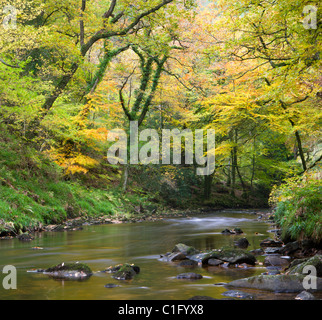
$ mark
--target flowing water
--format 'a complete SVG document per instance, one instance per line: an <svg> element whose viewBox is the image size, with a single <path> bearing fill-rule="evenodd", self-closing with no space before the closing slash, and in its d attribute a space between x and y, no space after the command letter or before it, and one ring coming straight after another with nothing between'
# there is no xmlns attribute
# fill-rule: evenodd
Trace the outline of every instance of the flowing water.
<svg viewBox="0 0 322 320"><path fill-rule="evenodd" d="M249 269L214 267L203 268L199 267L190 269L179 267L174 263L163 262L159 261L160 255L170 251L178 243L184 243L201 250L220 248L224 246L233 246L234 241L241 237L247 237L250 243L248 250L259 248L259 244L263 239L274 236L266 231L271 227L267 223L258 221L256 215L246 210L228 210L205 215L200 215L188 218L170 218L155 222L146 222L130 224L115 224L88 226L84 226L83 230L66 232L47 232L41 233L31 242L22 242L16 239L0 241L0 299L44 299L57 300L61 299L130 300L185 300L195 295L209 296L219 299L223 298L222 293L228 290L223 286L217 286L213 284L260 274L268 270L262 266L257 266ZM55 280L41 273L31 273L26 271L33 269L44 269L63 262L75 262L75 260L89 265L94 272L93 276L84 281L67 281ZM127 262L136 264L141 268L141 272L132 281L120 281L113 279L111 274L99 272L109 266ZM2 279L7 275L1 273L5 265L14 265L17 269L17 289L5 290L2 286ZM256 291L253 296L257 299L285 299L291 296ZM195 272L203 275L203 279L193 281L175 279L176 275L185 272ZM225 229L239 227L245 232L240 236L222 235L221 231ZM115 288L105 288L104 284L113 283L120 285ZM35 250L31 247L42 247L44 250Z"/></svg>

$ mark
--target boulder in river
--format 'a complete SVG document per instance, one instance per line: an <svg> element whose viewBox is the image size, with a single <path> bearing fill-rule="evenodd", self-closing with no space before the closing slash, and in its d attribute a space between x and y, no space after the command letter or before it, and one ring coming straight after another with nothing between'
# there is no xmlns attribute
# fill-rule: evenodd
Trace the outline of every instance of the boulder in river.
<svg viewBox="0 0 322 320"><path fill-rule="evenodd" d="M316 299L313 294L309 292L304 290L295 297L295 300L316 300Z"/></svg>
<svg viewBox="0 0 322 320"><path fill-rule="evenodd" d="M269 266L285 268L289 266L290 264L289 260L287 259L282 258L279 256L274 255L270 255L265 257L264 264L265 266Z"/></svg>
<svg viewBox="0 0 322 320"><path fill-rule="evenodd" d="M23 233L17 236L18 240L23 241L25 242L34 240L34 238L31 234L27 233Z"/></svg>
<svg viewBox="0 0 322 320"><path fill-rule="evenodd" d="M315 268L317 278L318 277L322 277L322 255L316 255L308 259L297 259L292 262L288 271L288 274L297 274L304 275L304 270L306 266ZM309 274L307 273L305 273L305 274Z"/></svg>
<svg viewBox="0 0 322 320"><path fill-rule="evenodd" d="M291 293L302 292L304 288L303 289L303 284L304 276L296 275L291 275L281 274L279 275L262 275L246 278L235 280L227 284L228 287L247 288L266 290L281 293ZM322 291L322 278L316 278L317 282L317 291Z"/></svg>
<svg viewBox="0 0 322 320"><path fill-rule="evenodd" d="M209 252L204 252L206 253L200 253L188 256L186 257L189 258L191 260L196 261L198 263L202 263L204 259L209 259Z"/></svg>
<svg viewBox="0 0 322 320"><path fill-rule="evenodd" d="M229 229L225 229L220 233L224 234L231 235L241 234L244 232L239 228L237 227L231 230Z"/></svg>
<svg viewBox="0 0 322 320"><path fill-rule="evenodd" d="M170 253L170 252L164 255L160 255L160 261L170 262L175 261L181 261L186 259L186 254L185 254L181 252L174 252Z"/></svg>
<svg viewBox="0 0 322 320"><path fill-rule="evenodd" d="M293 241L295 242L290 242L286 244L286 245L281 248L280 248L279 252L284 255L288 255L292 254L299 249L300 249L300 245L298 241Z"/></svg>
<svg viewBox="0 0 322 320"><path fill-rule="evenodd" d="M217 259L212 258L208 260L207 264L211 266L218 266L224 263L224 261Z"/></svg>
<svg viewBox="0 0 322 320"><path fill-rule="evenodd" d="M109 267L109 268L105 270L105 272L114 273L114 274L112 277L117 280L129 280L133 279L134 276L140 272L140 268L139 267L132 264L124 263L126 264L120 264L113 267Z"/></svg>
<svg viewBox="0 0 322 320"><path fill-rule="evenodd" d="M247 249L249 245L249 243L248 239L244 237L245 238L241 238L235 241L234 243L236 247L244 249Z"/></svg>
<svg viewBox="0 0 322 320"><path fill-rule="evenodd" d="M89 278L92 274L90 267L83 263L79 263L78 262L74 263L62 263L58 265L49 268L45 270L44 271L43 273L48 275L56 279L67 280L85 280Z"/></svg>
<svg viewBox="0 0 322 320"><path fill-rule="evenodd" d="M184 273L177 275L176 279L187 279L192 280L201 279L204 277L200 274L192 273L192 272L190 273Z"/></svg>
<svg viewBox="0 0 322 320"><path fill-rule="evenodd" d="M204 257L203 256L202 262L203 264L207 264L209 259L217 259L221 260L230 264L240 264L244 263L252 265L255 265L256 259L254 255L242 249L234 248L223 248L225 249L217 250L213 251L209 253Z"/></svg>
<svg viewBox="0 0 322 320"><path fill-rule="evenodd" d="M282 247L283 244L284 243L278 240L275 240L268 238L266 239L264 239L260 244L261 247Z"/></svg>
<svg viewBox="0 0 322 320"><path fill-rule="evenodd" d="M188 255L193 255L199 253L199 250L197 250L193 247L189 246L185 244L179 243L180 244L176 244L172 251L172 253L181 253L187 256Z"/></svg>
<svg viewBox="0 0 322 320"><path fill-rule="evenodd" d="M230 290L223 293L221 294L224 296L235 298L244 299L253 299L253 296L249 294L242 291L236 290Z"/></svg>

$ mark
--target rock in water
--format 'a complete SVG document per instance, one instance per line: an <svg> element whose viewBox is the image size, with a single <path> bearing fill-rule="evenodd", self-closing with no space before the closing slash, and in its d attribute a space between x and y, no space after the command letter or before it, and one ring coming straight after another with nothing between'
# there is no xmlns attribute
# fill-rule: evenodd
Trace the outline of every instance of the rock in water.
<svg viewBox="0 0 322 320"><path fill-rule="evenodd" d="M28 233L23 233L17 236L18 240L23 241L30 241L34 240L34 237Z"/></svg>
<svg viewBox="0 0 322 320"><path fill-rule="evenodd" d="M179 265L181 267L194 267L198 266L198 263L196 261L190 260L184 260L180 262Z"/></svg>
<svg viewBox="0 0 322 320"><path fill-rule="evenodd" d="M229 287L250 288L263 290L267 290L280 293L294 293L303 291L303 284L304 276L296 275L290 275L283 274L279 275L263 275L246 278L232 281L226 285ZM317 286L317 291L322 291L322 278L316 278Z"/></svg>
<svg viewBox="0 0 322 320"><path fill-rule="evenodd" d="M133 279L134 276L140 272L140 268L137 266L126 263L127 264L116 265L118 266L108 268L105 272L107 272L114 273L113 278L117 280L129 280Z"/></svg>
<svg viewBox="0 0 322 320"><path fill-rule="evenodd" d="M267 266L279 267L284 268L289 266L290 262L286 259L282 258L279 256L274 256L270 255L272 256L266 256L264 261L264 265Z"/></svg>
<svg viewBox="0 0 322 320"><path fill-rule="evenodd" d="M198 253L200 252L193 247L185 245L185 244L180 243L176 245L175 246L172 251L172 253L179 253L179 252L187 256L188 255L193 255Z"/></svg>
<svg viewBox="0 0 322 320"><path fill-rule="evenodd" d="M203 257L202 262L203 264L207 264L210 258L211 259L217 259L221 260L230 264L240 264L244 263L252 265L255 265L256 259L254 255L242 249L232 248L223 248L225 249L214 251L213 251L209 253Z"/></svg>
<svg viewBox="0 0 322 320"><path fill-rule="evenodd" d="M269 238L264 240L260 243L261 248L262 247L282 247L283 243L283 242L276 240L274 240Z"/></svg>
<svg viewBox="0 0 322 320"><path fill-rule="evenodd" d="M303 291L294 298L297 300L316 300L316 299L313 294L310 294L312 293L305 291Z"/></svg>
<svg viewBox="0 0 322 320"><path fill-rule="evenodd" d="M169 253L160 256L160 261L170 262L175 261L181 261L186 259L186 255L184 253L180 252L172 252L174 253Z"/></svg>
<svg viewBox="0 0 322 320"><path fill-rule="evenodd" d="M208 265L213 266L218 266L224 263L222 260L216 259L209 259L207 263Z"/></svg>
<svg viewBox="0 0 322 320"><path fill-rule="evenodd" d="M248 242L247 238L242 238L238 239L238 240L234 242L235 246L236 246L243 249L247 249L249 245L249 240Z"/></svg>
<svg viewBox="0 0 322 320"><path fill-rule="evenodd" d="M52 267L45 270L44 273L56 279L67 280L84 280L89 278L92 274L92 272L90 268L85 264L76 262L77 263L62 263L58 265Z"/></svg>
<svg viewBox="0 0 322 320"><path fill-rule="evenodd" d="M108 288L112 288L119 287L119 285L115 284L107 284L103 287Z"/></svg>
<svg viewBox="0 0 322 320"><path fill-rule="evenodd" d="M177 275L176 279L191 279L189 280L201 279L203 278L202 275L194 273L184 273Z"/></svg>
<svg viewBox="0 0 322 320"><path fill-rule="evenodd" d="M322 255L318 254L308 259L300 259L294 260L290 266L289 273L290 274L299 274L303 275L304 268L307 266L308 267L314 267L316 271L316 276L318 277L322 277Z"/></svg>
<svg viewBox="0 0 322 320"><path fill-rule="evenodd" d="M219 300L217 299L213 298L209 296L194 296L188 299L189 300Z"/></svg>
<svg viewBox="0 0 322 320"><path fill-rule="evenodd" d="M231 291L227 291L221 294L228 297L243 299L253 299L253 296L247 293L241 291L233 290L229 290Z"/></svg>

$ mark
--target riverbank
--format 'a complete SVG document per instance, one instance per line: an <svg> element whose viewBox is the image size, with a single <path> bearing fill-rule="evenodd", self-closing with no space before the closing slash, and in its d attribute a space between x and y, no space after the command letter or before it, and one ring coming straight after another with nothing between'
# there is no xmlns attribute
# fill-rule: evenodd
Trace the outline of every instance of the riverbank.
<svg viewBox="0 0 322 320"><path fill-rule="evenodd" d="M290 285L295 284L298 291L301 279L295 275L286 276L285 266L295 262L304 262L293 256L293 252L289 255L292 259L287 258L285 251L297 247L283 246L278 240L268 241L276 233L271 219L266 220L265 212L254 210L226 210L213 213L186 215L188 217L159 220L152 222L125 222L106 225L85 225L80 231L43 232L36 235L34 240L22 242L16 239L1 242L1 265L14 265L17 269L18 278L17 289L9 292L0 291L0 298L13 299L77 299L132 300L160 299L173 300L204 299L208 297L215 299L238 299L248 299L244 293L250 294L253 300L294 299L298 293L275 293L274 290L281 290L278 280L283 279L283 290ZM92 271L92 277L77 280L61 282L46 271L54 266L77 267L73 272L68 272L68 277L78 275L78 268L86 264ZM140 272L132 275L130 279L123 280L114 273L108 272L110 266L123 265L135 265L140 268ZM248 239L249 246L245 249L234 247L244 238ZM246 288L243 283L232 282L248 278L253 281L250 288ZM316 299L320 299L322 295L312 292ZM266 281L258 288L258 282L262 279ZM227 233L226 229L236 232ZM266 290L273 287L273 291ZM236 291L236 296L231 296Z"/></svg>
<svg viewBox="0 0 322 320"><path fill-rule="evenodd" d="M120 170L107 165L83 175L68 175L44 152L39 152L31 143L27 143L22 138L10 133L0 125L0 237L9 237L46 230L60 229L69 230L80 227L81 223L105 223L134 222L149 219L158 219L162 216L180 215L189 212L203 212L229 208L249 208L266 205L267 199L254 196L249 196L248 200L244 199L236 188L236 196L231 195L229 190L222 186L214 189L210 200L204 201L203 196L203 190L194 187L194 197L180 195L180 201L173 203L157 191L143 189L138 184L129 185L126 194L119 188Z"/></svg>
<svg viewBox="0 0 322 320"><path fill-rule="evenodd" d="M96 216L86 215L67 219L59 223L39 224L37 226L30 228L26 228L17 232L7 227L5 222L6 231L2 231L2 235L0 236L0 240L17 238L23 241L33 240L35 235L42 232L52 232L75 231L82 230L84 226L91 225L117 224L128 223L139 223L148 221L152 222L172 218L187 218L198 215L205 215L205 214L223 210L233 210L233 208L225 208L219 207L217 208L206 206L193 209L175 209L170 207L160 210L155 208L151 211L146 211L142 206L140 207L143 212L129 212L121 214L109 215L94 215ZM272 215L268 208L257 208L249 210L251 213L257 215L258 219L269 220L271 221ZM238 209L241 210L248 210L246 209Z"/></svg>

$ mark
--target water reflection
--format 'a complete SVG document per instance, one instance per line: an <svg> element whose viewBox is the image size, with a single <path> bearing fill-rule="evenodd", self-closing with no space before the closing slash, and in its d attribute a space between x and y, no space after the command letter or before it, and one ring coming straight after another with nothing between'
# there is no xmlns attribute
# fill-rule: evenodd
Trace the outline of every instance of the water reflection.
<svg viewBox="0 0 322 320"><path fill-rule="evenodd" d="M201 250L220 248L224 246L233 246L234 241L240 236L229 236L221 234L222 229L240 227L250 243L249 250L258 248L261 240L268 237L267 229L271 228L266 224L255 220L256 216L250 212L238 211L226 211L212 214L188 218L172 219L166 219L162 221L133 224L125 224L84 226L83 230L70 232L55 232L42 233L32 243L22 243L16 239L0 241L0 269L9 264L15 265L18 269L17 290L5 290L0 287L0 299L115 299L119 300L172 299L187 299L195 295L207 295L218 299L223 298L222 293L227 290L221 286L215 286L216 283L226 282L264 272L262 268L238 269L218 267L203 268L199 267L186 269L173 264L158 261L160 254L171 251L174 245L181 242ZM31 268L42 269L63 262L70 262L78 261L87 263L94 270L94 275L85 282L62 281L55 281L42 274L26 273ZM112 278L111 275L99 272L109 266L125 262L134 263L140 266L141 272L132 281L120 282ZM188 282L176 279L176 275L183 272L196 272L204 275L203 279ZM104 287L107 283L120 285L110 290ZM45 248L39 251L31 250L35 246ZM273 299L275 297L272 293L269 297Z"/></svg>

